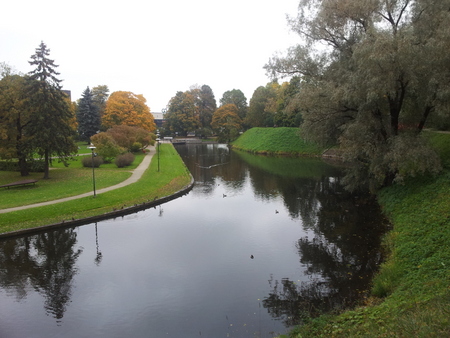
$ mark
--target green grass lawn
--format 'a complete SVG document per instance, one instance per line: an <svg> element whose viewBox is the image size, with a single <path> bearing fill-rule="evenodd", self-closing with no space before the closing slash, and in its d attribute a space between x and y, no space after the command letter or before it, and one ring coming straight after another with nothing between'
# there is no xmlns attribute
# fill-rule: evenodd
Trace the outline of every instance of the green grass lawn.
<svg viewBox="0 0 450 338"><path fill-rule="evenodd" d="M150 166L138 182L125 187L97 195L97 197L87 197L71 201L19 211L11 212L0 215L0 233L55 223L74 218L78 219L90 216L103 214L119 208L125 207L170 195L186 186L190 183L191 177L181 158L171 144L162 144L160 156L160 172L157 171L157 163L154 156ZM62 174L67 181L67 187L76 190L76 186L80 185L79 179L73 179L75 174ZM86 173L85 184L87 191L92 190L92 170L78 169L79 172ZM24 197L28 194L40 194L39 190L43 186L38 186L34 188L21 189L19 193L25 198L29 200L33 197ZM52 195L53 199L60 198L54 189L61 189L52 184L56 179L49 179L48 195ZM109 173L112 173L109 185L116 174L119 175L124 174L124 179L130 174L121 170L105 170L105 177L109 177ZM8 190L0 190L1 195ZM66 168L60 171L71 170ZM75 173L77 169L73 169Z"/></svg>
<svg viewBox="0 0 450 338"><path fill-rule="evenodd" d="M31 173L31 175L26 177L21 177L18 172L3 172L0 176L0 185L24 179L36 179L40 181L34 185L13 187L8 189L2 188L0 191L0 205L2 209L52 200L85 193L93 190L93 185L92 168L86 168L82 166L80 158L76 157L70 164L68 168L54 160L50 172L50 179L42 179L44 173ZM139 153L132 164L125 168L118 168L113 164L104 164L95 169L96 188L99 189L120 183L131 176L131 170L135 169L142 161L145 155Z"/></svg>
<svg viewBox="0 0 450 338"><path fill-rule="evenodd" d="M278 127L280 128L253 128L248 130L232 143L233 148L254 153L270 154L277 155L309 155L316 156L321 154L326 149L312 142L309 142L302 138L300 132L299 128Z"/></svg>

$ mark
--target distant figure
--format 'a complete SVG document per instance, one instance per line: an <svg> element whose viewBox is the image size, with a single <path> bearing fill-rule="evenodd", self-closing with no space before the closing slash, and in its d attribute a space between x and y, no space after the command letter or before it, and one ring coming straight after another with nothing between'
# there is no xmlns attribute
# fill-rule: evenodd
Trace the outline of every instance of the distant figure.
<svg viewBox="0 0 450 338"><path fill-rule="evenodd" d="M254 256L252 255L249 257L252 259L254 259Z"/></svg>
<svg viewBox="0 0 450 338"><path fill-rule="evenodd" d="M275 213L278 214L279 213L278 210L275 210Z"/></svg>
<svg viewBox="0 0 450 338"><path fill-rule="evenodd" d="M227 195L225 194L223 194L223 198L227 197Z"/></svg>

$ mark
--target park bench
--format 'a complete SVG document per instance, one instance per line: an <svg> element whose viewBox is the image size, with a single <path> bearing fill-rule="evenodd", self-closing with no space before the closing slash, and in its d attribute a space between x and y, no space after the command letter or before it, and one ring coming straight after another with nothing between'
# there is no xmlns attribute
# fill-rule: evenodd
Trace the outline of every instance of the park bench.
<svg viewBox="0 0 450 338"><path fill-rule="evenodd" d="M30 179L26 180L25 180L13 182L8 184L0 185L0 188L8 188L15 186L20 186L32 184L34 184L39 181L38 180Z"/></svg>

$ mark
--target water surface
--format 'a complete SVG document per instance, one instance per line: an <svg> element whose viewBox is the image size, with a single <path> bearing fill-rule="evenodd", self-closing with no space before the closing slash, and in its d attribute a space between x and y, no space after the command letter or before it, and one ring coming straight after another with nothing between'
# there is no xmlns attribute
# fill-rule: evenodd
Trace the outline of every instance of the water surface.
<svg viewBox="0 0 450 338"><path fill-rule="evenodd" d="M340 187L340 170L315 159L268 158L233 152L223 145L191 145L178 148L196 181L193 190L187 195L157 207L120 218L82 226L0 241L0 337L271 337L285 332L308 315L353 302L365 289L380 259L379 237L383 229L380 211L370 195L351 195Z"/></svg>

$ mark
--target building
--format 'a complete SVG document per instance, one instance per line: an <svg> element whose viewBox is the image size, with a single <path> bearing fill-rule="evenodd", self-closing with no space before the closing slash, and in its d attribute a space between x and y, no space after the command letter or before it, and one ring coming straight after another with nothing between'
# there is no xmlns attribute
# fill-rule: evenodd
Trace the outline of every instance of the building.
<svg viewBox="0 0 450 338"><path fill-rule="evenodd" d="M157 128L161 128L164 122L165 122L164 117L164 113L160 112L152 112L152 114L154 118L155 123L157 127Z"/></svg>

